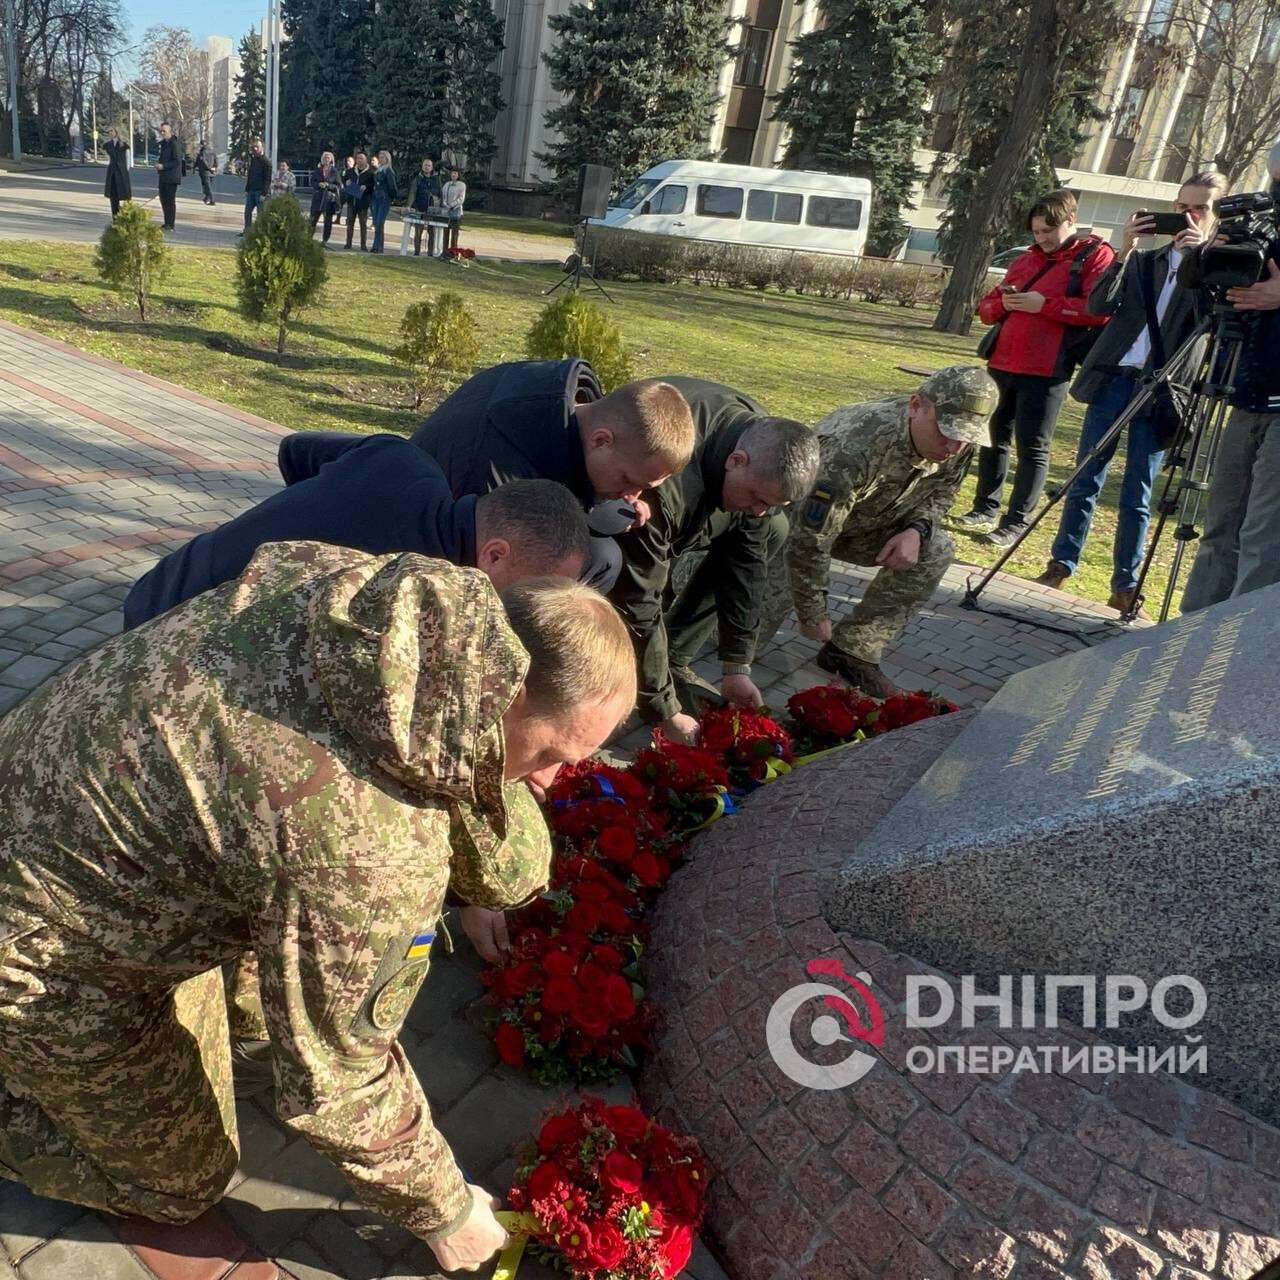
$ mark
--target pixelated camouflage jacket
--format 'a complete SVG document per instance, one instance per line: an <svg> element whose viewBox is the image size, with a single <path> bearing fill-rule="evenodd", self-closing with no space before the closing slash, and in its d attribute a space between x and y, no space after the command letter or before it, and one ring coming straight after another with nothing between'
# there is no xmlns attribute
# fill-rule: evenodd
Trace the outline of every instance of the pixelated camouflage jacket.
<svg viewBox="0 0 1280 1280"><path fill-rule="evenodd" d="M523 783L504 787L501 717L519 688L528 664L486 576L414 554L377 557L317 543L286 543L261 547L242 576L99 648L0 722L0 937L37 925L57 932L60 968L114 999L164 999L176 982L256 950L282 1119L337 1162L368 1205L424 1237L453 1228L470 1206L465 1184L396 1037L425 971L424 937L435 929L447 883L472 903L497 908L521 902L546 883L551 847L542 817ZM82 1016L87 1047L95 1037L91 1010ZM38 994L27 1012L38 1027Z"/></svg>
<svg viewBox="0 0 1280 1280"><path fill-rule="evenodd" d="M816 425L820 446L819 478L811 497L796 508L787 547L788 573L797 615L802 623L816 623L826 617L826 594L831 557L842 558L842 546L855 560L870 533L885 540L918 519L935 526L948 512L974 452L970 447L937 464L919 456L910 439L907 416L909 396L838 407Z"/></svg>

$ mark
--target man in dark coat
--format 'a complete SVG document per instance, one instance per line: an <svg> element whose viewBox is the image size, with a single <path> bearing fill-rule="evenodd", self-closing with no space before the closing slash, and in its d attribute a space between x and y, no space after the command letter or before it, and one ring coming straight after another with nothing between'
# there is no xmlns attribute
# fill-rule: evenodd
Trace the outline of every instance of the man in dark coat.
<svg viewBox="0 0 1280 1280"><path fill-rule="evenodd" d="M652 511L646 523L618 537L623 567L610 596L631 629L640 661L639 712L648 723L660 722L671 736L691 742L697 730L690 699L700 683L690 665L713 634L718 634L718 655L724 668L720 692L728 702L759 706L763 700L750 675L770 559L781 552L790 526L778 508L807 496L814 484L819 459L817 436L801 423L769 416L756 400L725 385L680 375L663 380L683 394L693 415L697 441L690 462L648 496ZM677 594L671 572L679 555L705 550L705 556Z"/></svg>
<svg viewBox="0 0 1280 1280"><path fill-rule="evenodd" d="M261 139L256 139L253 143L246 176L245 193L244 228L245 232L250 228L254 214L265 200L271 183L271 174L270 165L265 155L264 145Z"/></svg>
<svg viewBox="0 0 1280 1280"><path fill-rule="evenodd" d="M176 215L176 194L183 175L182 149L179 140L173 137L170 124L166 121L160 125L160 137L157 167L159 197L163 213L163 230L174 230Z"/></svg>
<svg viewBox="0 0 1280 1280"><path fill-rule="evenodd" d="M112 127L105 145L108 157L108 166L103 194L110 200L112 217L114 219L121 203L132 199L131 180L129 169L129 148L120 138L117 128Z"/></svg>
<svg viewBox="0 0 1280 1280"><path fill-rule="evenodd" d="M651 379L625 384L605 396L592 369L584 360L570 359L558 361L515 361L480 371L449 396L414 433L411 441L439 463L455 496L480 494L518 477L538 477L560 482L576 496L585 510L613 498L638 505L642 494L685 466L693 449L694 427L685 398L669 383ZM611 537L594 538L593 563L587 581L606 591L620 563ZM644 517L645 506L631 507L625 519L598 533L613 533Z"/></svg>
<svg viewBox="0 0 1280 1280"><path fill-rule="evenodd" d="M205 140L201 140L195 160L195 167L201 181L204 203L212 206L216 203L213 196L211 185L211 176L216 173L216 156Z"/></svg>
<svg viewBox="0 0 1280 1280"><path fill-rule="evenodd" d="M358 188L359 194L351 201L347 227L346 248L352 249L355 220L359 220L361 247L362 251L367 248L367 231L369 211L372 203L376 173L369 163L367 155L362 151L357 151L354 158L355 162L354 176L349 178L344 175L344 190L352 186Z"/></svg>
<svg viewBox="0 0 1280 1280"><path fill-rule="evenodd" d="M259 547L270 542L299 541L323 542L376 554L413 551L484 571L500 591L522 578L551 575L578 577L589 556L589 532L580 506L562 486L544 481L521 481L483 496L454 499L438 465L399 436L299 433L281 442L280 465L288 487L168 555L135 583L124 603L125 627L134 627L196 595L239 576Z"/></svg>

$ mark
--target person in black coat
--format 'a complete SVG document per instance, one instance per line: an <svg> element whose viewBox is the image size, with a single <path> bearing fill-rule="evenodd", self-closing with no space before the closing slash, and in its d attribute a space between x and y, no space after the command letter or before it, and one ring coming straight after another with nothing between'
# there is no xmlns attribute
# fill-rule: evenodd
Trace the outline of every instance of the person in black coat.
<svg viewBox="0 0 1280 1280"><path fill-rule="evenodd" d="M105 145L108 157L108 165L103 194L110 200L112 219L117 215L121 203L132 199L131 180L129 169L129 148L120 138L117 129L113 127L108 130L108 140Z"/></svg>
<svg viewBox="0 0 1280 1280"><path fill-rule="evenodd" d="M216 203L213 196L211 185L211 176L217 172L216 156L205 140L201 140L195 160L195 168L200 178L203 194L204 203L212 206Z"/></svg>
<svg viewBox="0 0 1280 1280"><path fill-rule="evenodd" d="M376 173L369 165L367 155L361 151L355 154L354 173L349 180L344 177L344 193L348 194L351 201L347 225L346 248L352 249L355 220L359 219L361 250L367 249L367 231L369 211L373 197Z"/></svg>
<svg viewBox="0 0 1280 1280"><path fill-rule="evenodd" d="M183 155L181 145L173 136L170 124L166 121L160 125L158 159L156 167L158 177L159 197L163 213L163 229L175 230L176 208L176 194L183 175Z"/></svg>
<svg viewBox="0 0 1280 1280"><path fill-rule="evenodd" d="M162 559L132 587L124 603L125 627L134 627L196 595L239 576L259 546L278 541L317 541L378 554L411 551L483 570L499 591L523 578L548 575L578 576L590 552L586 519L575 499L561 486L544 481L523 481L483 496L455 499L439 466L400 436L329 433L298 433L281 441L279 466L288 486L220 527L200 535Z"/></svg>
<svg viewBox="0 0 1280 1280"><path fill-rule="evenodd" d="M270 186L272 177L269 163L265 155L264 145L261 139L253 141L246 177L244 219L244 230L247 231L251 226L254 214L266 199Z"/></svg>
<svg viewBox="0 0 1280 1280"><path fill-rule="evenodd" d="M354 188L358 181L358 177L353 156L348 156L340 173L339 206L339 213L336 221L338 226L343 226L345 213L345 224L350 225L352 214L353 199L348 193L349 184Z"/></svg>
<svg viewBox="0 0 1280 1280"><path fill-rule="evenodd" d="M324 220L323 243L328 244L330 237L335 213L338 207L340 181L333 152L325 151L312 175L312 192L310 210L310 228L313 236L322 215Z"/></svg>

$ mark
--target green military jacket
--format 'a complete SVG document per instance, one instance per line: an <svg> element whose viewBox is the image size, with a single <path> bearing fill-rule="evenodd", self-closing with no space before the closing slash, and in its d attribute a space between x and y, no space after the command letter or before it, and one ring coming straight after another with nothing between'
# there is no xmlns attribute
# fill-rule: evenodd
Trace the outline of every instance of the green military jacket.
<svg viewBox="0 0 1280 1280"><path fill-rule="evenodd" d="M842 543L852 551L873 530L887 539L918 520L932 528L947 515L974 451L968 447L944 462L934 463L918 455L908 431L908 396L839 407L816 425L820 447L819 479L810 499L797 511L787 548L789 579L798 619L810 625L827 617L826 596L831 557L842 558Z"/></svg>
<svg viewBox="0 0 1280 1280"><path fill-rule="evenodd" d="M141 1015L189 977L256 951L281 1118L339 1164L367 1204L423 1237L453 1228L470 1207L465 1184L398 1042L398 1032L423 976L447 885L471 902L496 909L517 904L546 883L550 854L548 831L524 784L504 785L501 717L520 687L528 662L485 575L413 554L376 557L323 544L289 543L261 547L241 576L102 646L0 722L0 941L33 928L52 938L50 967L82 984L85 1006L74 1011L88 1050L95 1049L95 1003L137 1003ZM66 1010L43 1010L39 990L23 994L10 1011L38 1036L42 1017L68 1017Z"/></svg>

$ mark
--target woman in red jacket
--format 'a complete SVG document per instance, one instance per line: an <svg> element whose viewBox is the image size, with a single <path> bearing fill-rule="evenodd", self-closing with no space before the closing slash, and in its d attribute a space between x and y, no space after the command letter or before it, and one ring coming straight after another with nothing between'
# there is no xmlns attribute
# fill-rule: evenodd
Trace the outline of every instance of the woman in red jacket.
<svg viewBox="0 0 1280 1280"><path fill-rule="evenodd" d="M1071 191L1054 191L1036 202L1026 221L1036 243L1011 264L1003 281L980 300L979 315L984 322L1000 326L987 366L1001 393L991 420L991 445L979 450L977 492L973 510L955 522L969 530L991 529L985 540L1001 548L1012 544L1025 527L1043 489L1049 461L1050 442L1071 376L1088 347L1081 342L1090 329L1106 324L1107 317L1090 315L1085 307L1090 290L1114 257L1113 249L1098 236L1076 234L1077 202ZM1017 464L1008 509L997 525L1011 444L1016 442Z"/></svg>

